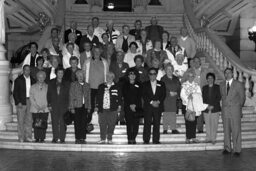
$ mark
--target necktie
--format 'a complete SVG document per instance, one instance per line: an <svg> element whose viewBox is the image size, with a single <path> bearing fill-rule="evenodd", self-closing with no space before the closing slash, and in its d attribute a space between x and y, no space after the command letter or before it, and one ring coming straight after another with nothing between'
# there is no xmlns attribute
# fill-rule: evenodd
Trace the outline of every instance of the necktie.
<svg viewBox="0 0 256 171"><path fill-rule="evenodd" d="M228 95L230 88L229 81L227 84L227 95Z"/></svg>
<svg viewBox="0 0 256 171"><path fill-rule="evenodd" d="M123 39L122 50L126 53L128 50L128 36L127 38L123 37Z"/></svg>

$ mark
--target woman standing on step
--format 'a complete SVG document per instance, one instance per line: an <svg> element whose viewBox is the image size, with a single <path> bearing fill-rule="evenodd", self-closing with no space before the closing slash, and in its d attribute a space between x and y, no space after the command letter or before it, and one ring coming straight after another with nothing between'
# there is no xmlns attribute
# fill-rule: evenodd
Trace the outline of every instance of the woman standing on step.
<svg viewBox="0 0 256 171"><path fill-rule="evenodd" d="M48 114L49 110L48 111L47 96L48 86L45 82L46 74L44 71L39 71L36 76L37 76L37 83L31 86L30 93L30 103L31 101L30 111L32 114L33 122L34 134L35 142L39 142L43 143L46 137L47 122L48 118Z"/></svg>

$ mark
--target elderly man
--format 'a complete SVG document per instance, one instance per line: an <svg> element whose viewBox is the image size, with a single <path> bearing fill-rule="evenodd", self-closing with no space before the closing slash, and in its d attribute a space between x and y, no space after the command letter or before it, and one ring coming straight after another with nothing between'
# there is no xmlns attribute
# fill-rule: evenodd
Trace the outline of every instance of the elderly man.
<svg viewBox="0 0 256 171"><path fill-rule="evenodd" d="M130 43L135 41L135 37L134 36L129 34L130 28L128 25L123 25L122 27L122 31L123 31L121 35L119 35L116 41L115 47L117 51L120 50L121 50L126 53L127 53L127 52L129 48Z"/></svg>
<svg viewBox="0 0 256 171"><path fill-rule="evenodd" d="M99 27L99 18L97 17L93 17L91 21L92 25L94 29L94 35L96 35L99 39L100 42L104 41L102 39L102 35L105 31L103 28Z"/></svg>
<svg viewBox="0 0 256 171"><path fill-rule="evenodd" d="M94 36L94 27L91 25L90 24L87 28L87 34L82 37L80 41L79 48L80 52L83 52L84 51L84 47L83 46L85 42L90 42L92 46L98 46L100 44L99 39L95 34Z"/></svg>
<svg viewBox="0 0 256 171"><path fill-rule="evenodd" d="M224 132L224 149L223 154L227 154L231 153L231 135L232 133L233 148L234 156L239 156L241 152L241 129L242 107L243 107L245 100L245 94L244 85L240 82L236 80L233 79L233 72L231 68L226 68L224 72L224 73L226 80L221 83L220 85L220 89L222 100L222 116Z"/></svg>
<svg viewBox="0 0 256 171"><path fill-rule="evenodd" d="M74 33L76 36L77 37L75 41L76 44L79 45L81 37L82 37L82 32L78 30L77 29L77 23L74 21L72 21L70 25L70 29L67 29L64 33L64 42L66 43L70 41L69 39L69 35L70 33Z"/></svg>
<svg viewBox="0 0 256 171"><path fill-rule="evenodd" d="M116 40L117 38L120 34L120 32L116 29L114 29L114 24L113 20L109 20L107 24L106 25L107 28L106 33L107 33L109 37L109 41L114 44L116 44Z"/></svg>
<svg viewBox="0 0 256 171"><path fill-rule="evenodd" d="M142 25L142 21L140 20L136 20L134 24L135 28L131 30L130 30L129 34L133 35L134 37L135 35L135 39L136 41L141 39L141 35Z"/></svg>
<svg viewBox="0 0 256 171"><path fill-rule="evenodd" d="M152 17L151 20L151 25L146 27L145 29L147 32L148 38L152 41L153 45L156 40L161 40L163 31L163 27L158 25L158 22L156 17Z"/></svg>

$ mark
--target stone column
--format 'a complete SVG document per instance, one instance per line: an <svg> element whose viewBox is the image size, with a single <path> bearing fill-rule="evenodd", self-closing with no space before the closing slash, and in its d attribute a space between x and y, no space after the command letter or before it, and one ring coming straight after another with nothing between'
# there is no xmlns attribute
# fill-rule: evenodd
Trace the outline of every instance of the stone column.
<svg viewBox="0 0 256 171"><path fill-rule="evenodd" d="M6 59L5 55L6 51L4 47L5 39L5 27L4 8L4 0L0 0L0 81L1 79L0 86L0 130L4 130L5 128L5 123L10 122L12 119L12 107L10 101L10 91L9 78L10 72L9 61L7 60Z"/></svg>

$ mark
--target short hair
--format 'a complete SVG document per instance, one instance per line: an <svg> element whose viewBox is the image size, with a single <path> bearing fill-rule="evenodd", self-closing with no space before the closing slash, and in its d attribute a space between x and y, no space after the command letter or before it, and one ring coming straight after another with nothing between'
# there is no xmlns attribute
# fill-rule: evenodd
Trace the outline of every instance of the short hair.
<svg viewBox="0 0 256 171"><path fill-rule="evenodd" d="M66 44L66 48L71 45L74 49L75 46L74 43L69 42Z"/></svg>
<svg viewBox="0 0 256 171"><path fill-rule="evenodd" d="M134 57L134 61L135 63L137 59L140 59L143 64L144 60L144 57L141 55L137 55Z"/></svg>
<svg viewBox="0 0 256 171"><path fill-rule="evenodd" d="M104 35L105 36L106 35L109 39L109 37L108 33L103 33L101 36L102 39Z"/></svg>
<svg viewBox="0 0 256 171"><path fill-rule="evenodd" d="M167 34L168 38L168 40L170 35L168 31L163 31L162 35L165 34Z"/></svg>
<svg viewBox="0 0 256 171"><path fill-rule="evenodd" d="M41 60L44 64L44 58L41 56L40 56L36 58L36 64L38 67L38 62Z"/></svg>
<svg viewBox="0 0 256 171"><path fill-rule="evenodd" d="M76 77L80 74L82 74L84 77L84 71L80 69L78 69L75 73Z"/></svg>
<svg viewBox="0 0 256 171"><path fill-rule="evenodd" d="M148 73L149 75L150 71L155 71L157 75L158 71L158 69L153 67L152 67L148 69Z"/></svg>
<svg viewBox="0 0 256 171"><path fill-rule="evenodd" d="M177 37L176 36L172 36L171 35L170 40L173 39L177 40Z"/></svg>
<svg viewBox="0 0 256 171"><path fill-rule="evenodd" d="M62 71L65 72L65 69L62 67L58 67L55 69L55 73L57 76L58 71Z"/></svg>
<svg viewBox="0 0 256 171"><path fill-rule="evenodd" d="M130 49L133 44L136 48L137 50L138 46L137 43L134 41L129 44L129 47Z"/></svg>
<svg viewBox="0 0 256 171"><path fill-rule="evenodd" d="M213 77L214 81L215 79L216 78L214 73L209 72L208 74L207 72L206 79L210 78L208 77Z"/></svg>
<svg viewBox="0 0 256 171"><path fill-rule="evenodd" d="M201 65L201 59L198 57L194 57L193 60L194 62L197 58L199 61Z"/></svg>
<svg viewBox="0 0 256 171"><path fill-rule="evenodd" d="M38 48L38 44L35 42L31 42L29 45L29 46L31 49L32 45L35 45L37 50Z"/></svg>
<svg viewBox="0 0 256 171"><path fill-rule="evenodd" d="M78 64L79 60L76 56L71 56L69 60L69 62L74 61L72 60L76 60Z"/></svg>
<svg viewBox="0 0 256 171"><path fill-rule="evenodd" d="M134 22L135 24L139 22L142 24L142 21L138 19L139 20L137 20Z"/></svg>
<svg viewBox="0 0 256 171"><path fill-rule="evenodd" d="M98 17L94 17L90 20L92 21L96 19L98 22L99 20L99 18Z"/></svg>
<svg viewBox="0 0 256 171"><path fill-rule="evenodd" d="M30 68L30 65L26 64L23 66L23 71L26 67Z"/></svg>
<svg viewBox="0 0 256 171"><path fill-rule="evenodd" d="M49 57L50 53L50 52L48 48L43 48L40 53L43 54L41 53L46 52Z"/></svg>
<svg viewBox="0 0 256 171"><path fill-rule="evenodd" d="M170 63L166 63L164 66L165 71L168 67L171 67L174 72L174 66Z"/></svg>
<svg viewBox="0 0 256 171"><path fill-rule="evenodd" d="M43 75L45 79L46 77L46 72L41 70L38 72L37 71L36 78L40 77L39 76L39 75Z"/></svg>
<svg viewBox="0 0 256 171"><path fill-rule="evenodd" d="M57 31L57 33L59 33L59 29L55 27L51 29L51 34L53 31Z"/></svg>
<svg viewBox="0 0 256 171"><path fill-rule="evenodd" d="M224 73L229 70L230 71L233 73L233 68L227 67L224 71Z"/></svg>
<svg viewBox="0 0 256 171"><path fill-rule="evenodd" d="M126 24L122 26L122 30L123 29L126 27L130 29L130 26Z"/></svg>
<svg viewBox="0 0 256 171"><path fill-rule="evenodd" d="M115 74L111 71L110 70L107 74L107 75L112 77L113 81L115 78Z"/></svg>

